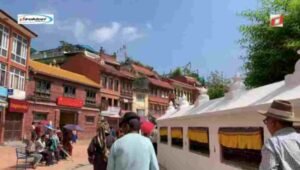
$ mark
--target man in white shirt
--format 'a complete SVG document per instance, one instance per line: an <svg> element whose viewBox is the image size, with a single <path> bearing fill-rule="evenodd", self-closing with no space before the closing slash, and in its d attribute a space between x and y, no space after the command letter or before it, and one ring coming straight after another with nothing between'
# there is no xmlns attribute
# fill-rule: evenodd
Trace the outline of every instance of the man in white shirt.
<svg viewBox="0 0 300 170"><path fill-rule="evenodd" d="M159 170L157 159L151 141L147 138L143 136L138 133L140 129L140 123L139 118L136 113L129 112L124 115L120 124L120 125L125 134L125 135L116 141L112 146L110 155L108 161L108 165L107 170Z"/></svg>

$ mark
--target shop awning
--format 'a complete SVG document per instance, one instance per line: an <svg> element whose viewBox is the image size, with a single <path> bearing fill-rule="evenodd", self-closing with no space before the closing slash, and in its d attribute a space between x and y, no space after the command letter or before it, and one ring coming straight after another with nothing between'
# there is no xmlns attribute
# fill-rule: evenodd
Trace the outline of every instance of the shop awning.
<svg viewBox="0 0 300 170"><path fill-rule="evenodd" d="M109 117L114 118L120 118L120 109L121 111L120 107L108 107L108 109L104 111L101 112L101 116Z"/></svg>

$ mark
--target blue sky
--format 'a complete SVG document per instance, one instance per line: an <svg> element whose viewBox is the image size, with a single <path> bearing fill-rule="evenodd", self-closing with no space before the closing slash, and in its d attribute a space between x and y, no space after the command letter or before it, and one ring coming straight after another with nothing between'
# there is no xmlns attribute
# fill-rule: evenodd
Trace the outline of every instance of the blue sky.
<svg viewBox="0 0 300 170"><path fill-rule="evenodd" d="M190 60L194 69L198 69L200 74L206 77L210 72L215 70L222 71L226 77L231 77L236 73L241 71L242 61L238 58L244 53L237 42L241 36L238 30L239 25L246 23L245 19L236 14L246 9L254 9L258 7L258 0L43 0L28 0L24 1L12 0L0 0L0 7L17 19L17 14L48 13L54 14L55 20L55 25L34 25L28 26L40 36L32 42L32 47L41 50L52 48L58 46L61 39L73 43L88 44L98 51L101 45L108 52L117 51L122 45L126 44L128 55L144 63L152 66L160 73L169 72L170 69L187 64Z"/></svg>

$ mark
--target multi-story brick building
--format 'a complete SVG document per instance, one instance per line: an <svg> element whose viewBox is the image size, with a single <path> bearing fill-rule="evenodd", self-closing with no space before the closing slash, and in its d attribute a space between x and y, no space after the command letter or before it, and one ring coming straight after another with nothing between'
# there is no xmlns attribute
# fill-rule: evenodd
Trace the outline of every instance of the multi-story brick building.
<svg viewBox="0 0 300 170"><path fill-rule="evenodd" d="M150 90L148 77L153 77L158 76L153 70L152 68L149 68L139 64L132 62L126 62L122 65L122 69L126 70L132 74L133 74L135 78L132 85L133 85L133 103L132 110L138 114L140 116L148 116L149 112L149 94Z"/></svg>
<svg viewBox="0 0 300 170"><path fill-rule="evenodd" d="M120 70L120 72L123 76L121 78L121 87L120 104L121 108L123 112L130 111L132 111L133 95L133 89L132 85L135 78L135 76L130 72L126 70Z"/></svg>
<svg viewBox="0 0 300 170"><path fill-rule="evenodd" d="M48 120L55 127L62 127L67 124L78 124L84 129L84 133L79 133L79 138L89 138L95 135L96 131L99 114L100 96L100 85L85 76L62 69L58 66L47 65L34 61L30 61L30 65L29 80L27 84L27 100L29 104L29 109L24 118L25 122L24 129L24 134L28 136L31 129L31 122L38 122L44 120Z"/></svg>
<svg viewBox="0 0 300 170"><path fill-rule="evenodd" d="M164 114L170 102L169 97L172 92L173 88L168 82L161 80L163 79L148 78L149 82L150 82L149 87L150 90L148 102L149 102L149 114L154 117L157 118Z"/></svg>
<svg viewBox="0 0 300 170"><path fill-rule="evenodd" d="M169 101L171 100L178 104L178 98L185 95L190 103L193 104L198 95L198 91L195 87L200 85L194 78L186 76L178 77L171 79L167 79L163 78L152 68L130 59L121 64L117 61L117 57L115 54L109 55L104 52L102 47L98 53L81 45L73 45L73 47L68 49L73 49L65 53L64 48L60 47L54 50L47 50L43 52L48 55L46 58L38 57L40 61L47 63L54 63L59 64L63 68L86 76L98 83L102 85L101 92L101 98L102 110L108 110L106 111L115 116L110 121L116 124L119 117L123 112L132 110L142 116L147 116L151 115L157 117L163 114L168 105ZM55 56L56 53L59 56Z"/></svg>
<svg viewBox="0 0 300 170"><path fill-rule="evenodd" d="M28 105L25 99L26 96L25 87L28 71L28 63L30 56L30 45L31 39L37 37L37 35L26 27L17 23L17 21L5 12L0 9L0 99L0 143L3 143L5 141L16 140L20 140L22 137L22 131L24 124L25 120L22 118L25 116L28 109Z"/></svg>
<svg viewBox="0 0 300 170"><path fill-rule="evenodd" d="M165 79L174 87L174 89L171 96L170 94L170 100L172 100L177 106L179 103L179 98L185 96L186 96L187 100L190 104L193 104L196 100L199 95L199 90L197 90L197 87L200 87L201 85L195 78L187 76L180 76L178 77L173 78L169 79Z"/></svg>
<svg viewBox="0 0 300 170"><path fill-rule="evenodd" d="M130 61L123 63L122 67L132 73L136 78L133 83L133 98L134 102L133 107L133 111L137 112L141 116L152 116L157 118L164 113L168 106L169 101L169 94L172 92L173 88L168 82L164 80L151 68L140 64L133 61Z"/></svg>
<svg viewBox="0 0 300 170"><path fill-rule="evenodd" d="M134 78L133 74L125 70L120 71L120 65L117 61L115 55L111 55L105 54L103 50L100 50L99 57L95 59L88 57L83 53L78 53L70 57L61 64L61 67L67 70L82 74L88 77L101 85L101 99L102 111L107 113L105 117L113 127L118 127L119 118L122 112L127 111L131 111L132 107L133 100L132 95L132 82Z"/></svg>

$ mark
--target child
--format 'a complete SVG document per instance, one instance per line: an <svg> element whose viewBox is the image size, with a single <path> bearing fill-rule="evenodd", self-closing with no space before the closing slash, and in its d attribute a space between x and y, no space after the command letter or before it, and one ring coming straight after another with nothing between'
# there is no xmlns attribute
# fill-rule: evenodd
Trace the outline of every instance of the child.
<svg viewBox="0 0 300 170"><path fill-rule="evenodd" d="M78 139L77 132L78 131L73 130L72 133L72 143L76 143L77 139Z"/></svg>

